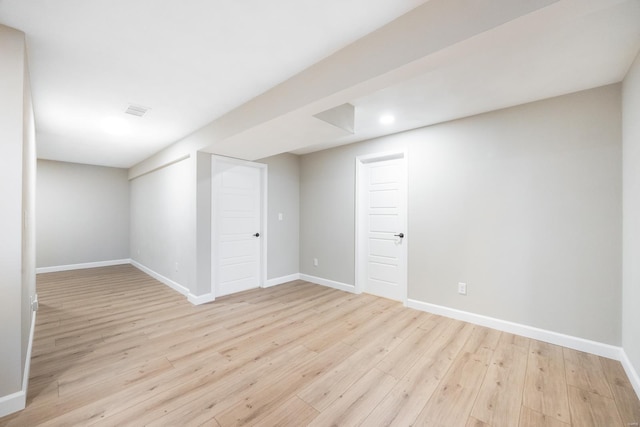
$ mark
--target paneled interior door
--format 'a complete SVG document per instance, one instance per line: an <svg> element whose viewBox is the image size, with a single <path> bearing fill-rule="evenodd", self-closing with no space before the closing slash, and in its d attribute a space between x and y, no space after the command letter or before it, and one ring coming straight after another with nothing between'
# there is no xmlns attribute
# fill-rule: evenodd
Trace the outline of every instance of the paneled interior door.
<svg viewBox="0 0 640 427"><path fill-rule="evenodd" d="M212 277L216 296L222 296L258 287L261 283L262 260L261 241L264 237L262 226L262 170L259 165L222 158L214 157L212 165L212 214L213 218L212 231Z"/></svg>
<svg viewBox="0 0 640 427"><path fill-rule="evenodd" d="M359 178L359 222L360 229L358 247L361 248L359 256L359 267L361 274L359 278L362 282L362 291L394 300L404 301L406 292L406 175L404 158L392 158L362 163L363 171Z"/></svg>

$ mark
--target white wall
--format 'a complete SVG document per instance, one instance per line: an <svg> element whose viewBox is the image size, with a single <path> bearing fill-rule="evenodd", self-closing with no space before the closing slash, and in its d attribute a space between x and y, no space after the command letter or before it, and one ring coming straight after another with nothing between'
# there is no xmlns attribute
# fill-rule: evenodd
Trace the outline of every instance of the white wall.
<svg viewBox="0 0 640 427"><path fill-rule="evenodd" d="M354 212L355 156L407 147L409 162L409 275L408 298L615 345L621 345L621 120L620 85L613 85L494 112L361 143L301 156L301 273L354 285ZM468 284L468 296L459 296L455 288L459 280ZM319 258L319 267L312 266L312 258Z"/></svg>
<svg viewBox="0 0 640 427"><path fill-rule="evenodd" d="M623 347L636 372L640 374L640 310L637 305L640 301L640 54L636 59L623 83L623 191L623 256L622 341ZM636 384L640 382L640 378L636 378Z"/></svg>
<svg viewBox="0 0 640 427"><path fill-rule="evenodd" d="M37 267L49 267L126 259L129 258L129 183L126 169L97 166L46 160L38 160L37 196L38 200L37 245Z"/></svg>
<svg viewBox="0 0 640 427"><path fill-rule="evenodd" d="M35 177L35 141L33 129L33 119L25 51L25 38L22 32L0 25L0 110L0 197L2 204L0 211L0 235L2 239L0 246L0 344L0 416L24 408L27 376L23 375L28 369L29 363L28 358L29 336L32 325L32 315L29 301L35 294L35 270L34 266L35 250L33 236Z"/></svg>
<svg viewBox="0 0 640 427"><path fill-rule="evenodd" d="M299 157L292 154L282 154L257 161L268 165L268 214L267 235L268 252L267 279L275 279L299 273L299 173ZM282 220L279 220L279 214L282 214Z"/></svg>

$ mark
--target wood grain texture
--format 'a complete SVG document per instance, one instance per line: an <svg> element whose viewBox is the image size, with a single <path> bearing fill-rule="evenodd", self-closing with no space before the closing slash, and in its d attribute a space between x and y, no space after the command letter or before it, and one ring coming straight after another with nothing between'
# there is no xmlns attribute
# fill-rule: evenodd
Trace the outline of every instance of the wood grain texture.
<svg viewBox="0 0 640 427"><path fill-rule="evenodd" d="M588 427L608 426L612 427L623 426L623 423L613 399L585 390L575 387L569 385L569 397L572 421L573 424Z"/></svg>
<svg viewBox="0 0 640 427"><path fill-rule="evenodd" d="M570 423L569 405L563 353L562 347L538 341L532 339L529 355L523 395L523 405L548 417L552 417L564 423Z"/></svg>
<svg viewBox="0 0 640 427"><path fill-rule="evenodd" d="M217 426L248 425L271 426L337 425L394 426L416 425L497 427L502 426L618 426L639 421L640 404L619 362L446 318L408 309L398 303L369 295L354 295L300 281L223 297L210 304L192 306L180 295L136 269L127 265L38 275L39 307L35 334L26 410L0 419L0 426Z"/></svg>
<svg viewBox="0 0 640 427"><path fill-rule="evenodd" d="M640 401L635 397L635 393L633 387L628 378L621 363L617 361L601 357L600 360L602 364L605 375L610 386L618 409L625 426L631 426L637 423L640 425Z"/></svg>
<svg viewBox="0 0 640 427"><path fill-rule="evenodd" d="M488 369L475 401L471 416L476 419L494 427L503 427L516 426L519 420L527 363L528 349L524 346L516 344L512 334L503 333L497 347L494 352Z"/></svg>
<svg viewBox="0 0 640 427"><path fill-rule="evenodd" d="M567 380L567 384L605 397L612 398L611 390L607 380L599 357L594 355L571 349L565 348L563 350Z"/></svg>
<svg viewBox="0 0 640 427"><path fill-rule="evenodd" d="M525 406L523 406L521 410L519 425L519 427L567 427L570 425L562 422L553 417L545 415L539 412L533 410Z"/></svg>

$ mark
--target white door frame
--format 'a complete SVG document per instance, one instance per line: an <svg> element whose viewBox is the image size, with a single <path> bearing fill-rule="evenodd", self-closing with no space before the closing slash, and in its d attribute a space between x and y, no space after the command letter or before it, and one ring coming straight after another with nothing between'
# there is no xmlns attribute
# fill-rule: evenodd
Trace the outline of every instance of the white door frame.
<svg viewBox="0 0 640 427"><path fill-rule="evenodd" d="M264 288L266 284L267 272L267 225L268 165L234 158L216 155L212 155L211 174L211 293L216 297L218 293L216 279L217 275L215 270L216 266L217 252L217 225L215 203L218 197L217 191L218 189L214 182L216 170L216 163L223 162L243 166L258 168L260 172L261 192L260 214L261 218L260 225L260 262L259 287Z"/></svg>
<svg viewBox="0 0 640 427"><path fill-rule="evenodd" d="M404 264L401 277L402 282L405 286L401 286L402 299L401 300L406 307L407 303L407 296L408 244L409 240L408 223L408 171L407 150L396 151L379 153L357 156L355 160L356 164L355 217L355 293L362 293L365 289L367 253L366 250L367 246L361 243L366 236L366 222L363 217L366 210L366 165L381 161L398 159L402 159L404 175L405 196L401 206L405 213L404 218L403 231L404 235L402 247Z"/></svg>

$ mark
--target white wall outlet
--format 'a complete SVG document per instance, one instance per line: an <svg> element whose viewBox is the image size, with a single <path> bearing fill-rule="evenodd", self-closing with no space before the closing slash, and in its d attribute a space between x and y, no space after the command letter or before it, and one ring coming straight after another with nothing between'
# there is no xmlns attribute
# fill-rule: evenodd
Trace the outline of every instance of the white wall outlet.
<svg viewBox="0 0 640 427"><path fill-rule="evenodd" d="M38 311L39 306L38 297L36 293L35 295L30 298L31 300L31 305L32 311Z"/></svg>
<svg viewBox="0 0 640 427"><path fill-rule="evenodd" d="M313 264L316 268L318 265L318 260L317 258L313 258Z"/></svg>
<svg viewBox="0 0 640 427"><path fill-rule="evenodd" d="M467 287L466 283L459 282L458 285L458 293L461 295L466 295L467 293Z"/></svg>
<svg viewBox="0 0 640 427"><path fill-rule="evenodd" d="M175 270L176 272L179 271L179 263L177 262L175 262Z"/></svg>
<svg viewBox="0 0 640 427"><path fill-rule="evenodd" d="M281 221L283 220L283 213L278 213L278 220Z"/></svg>

